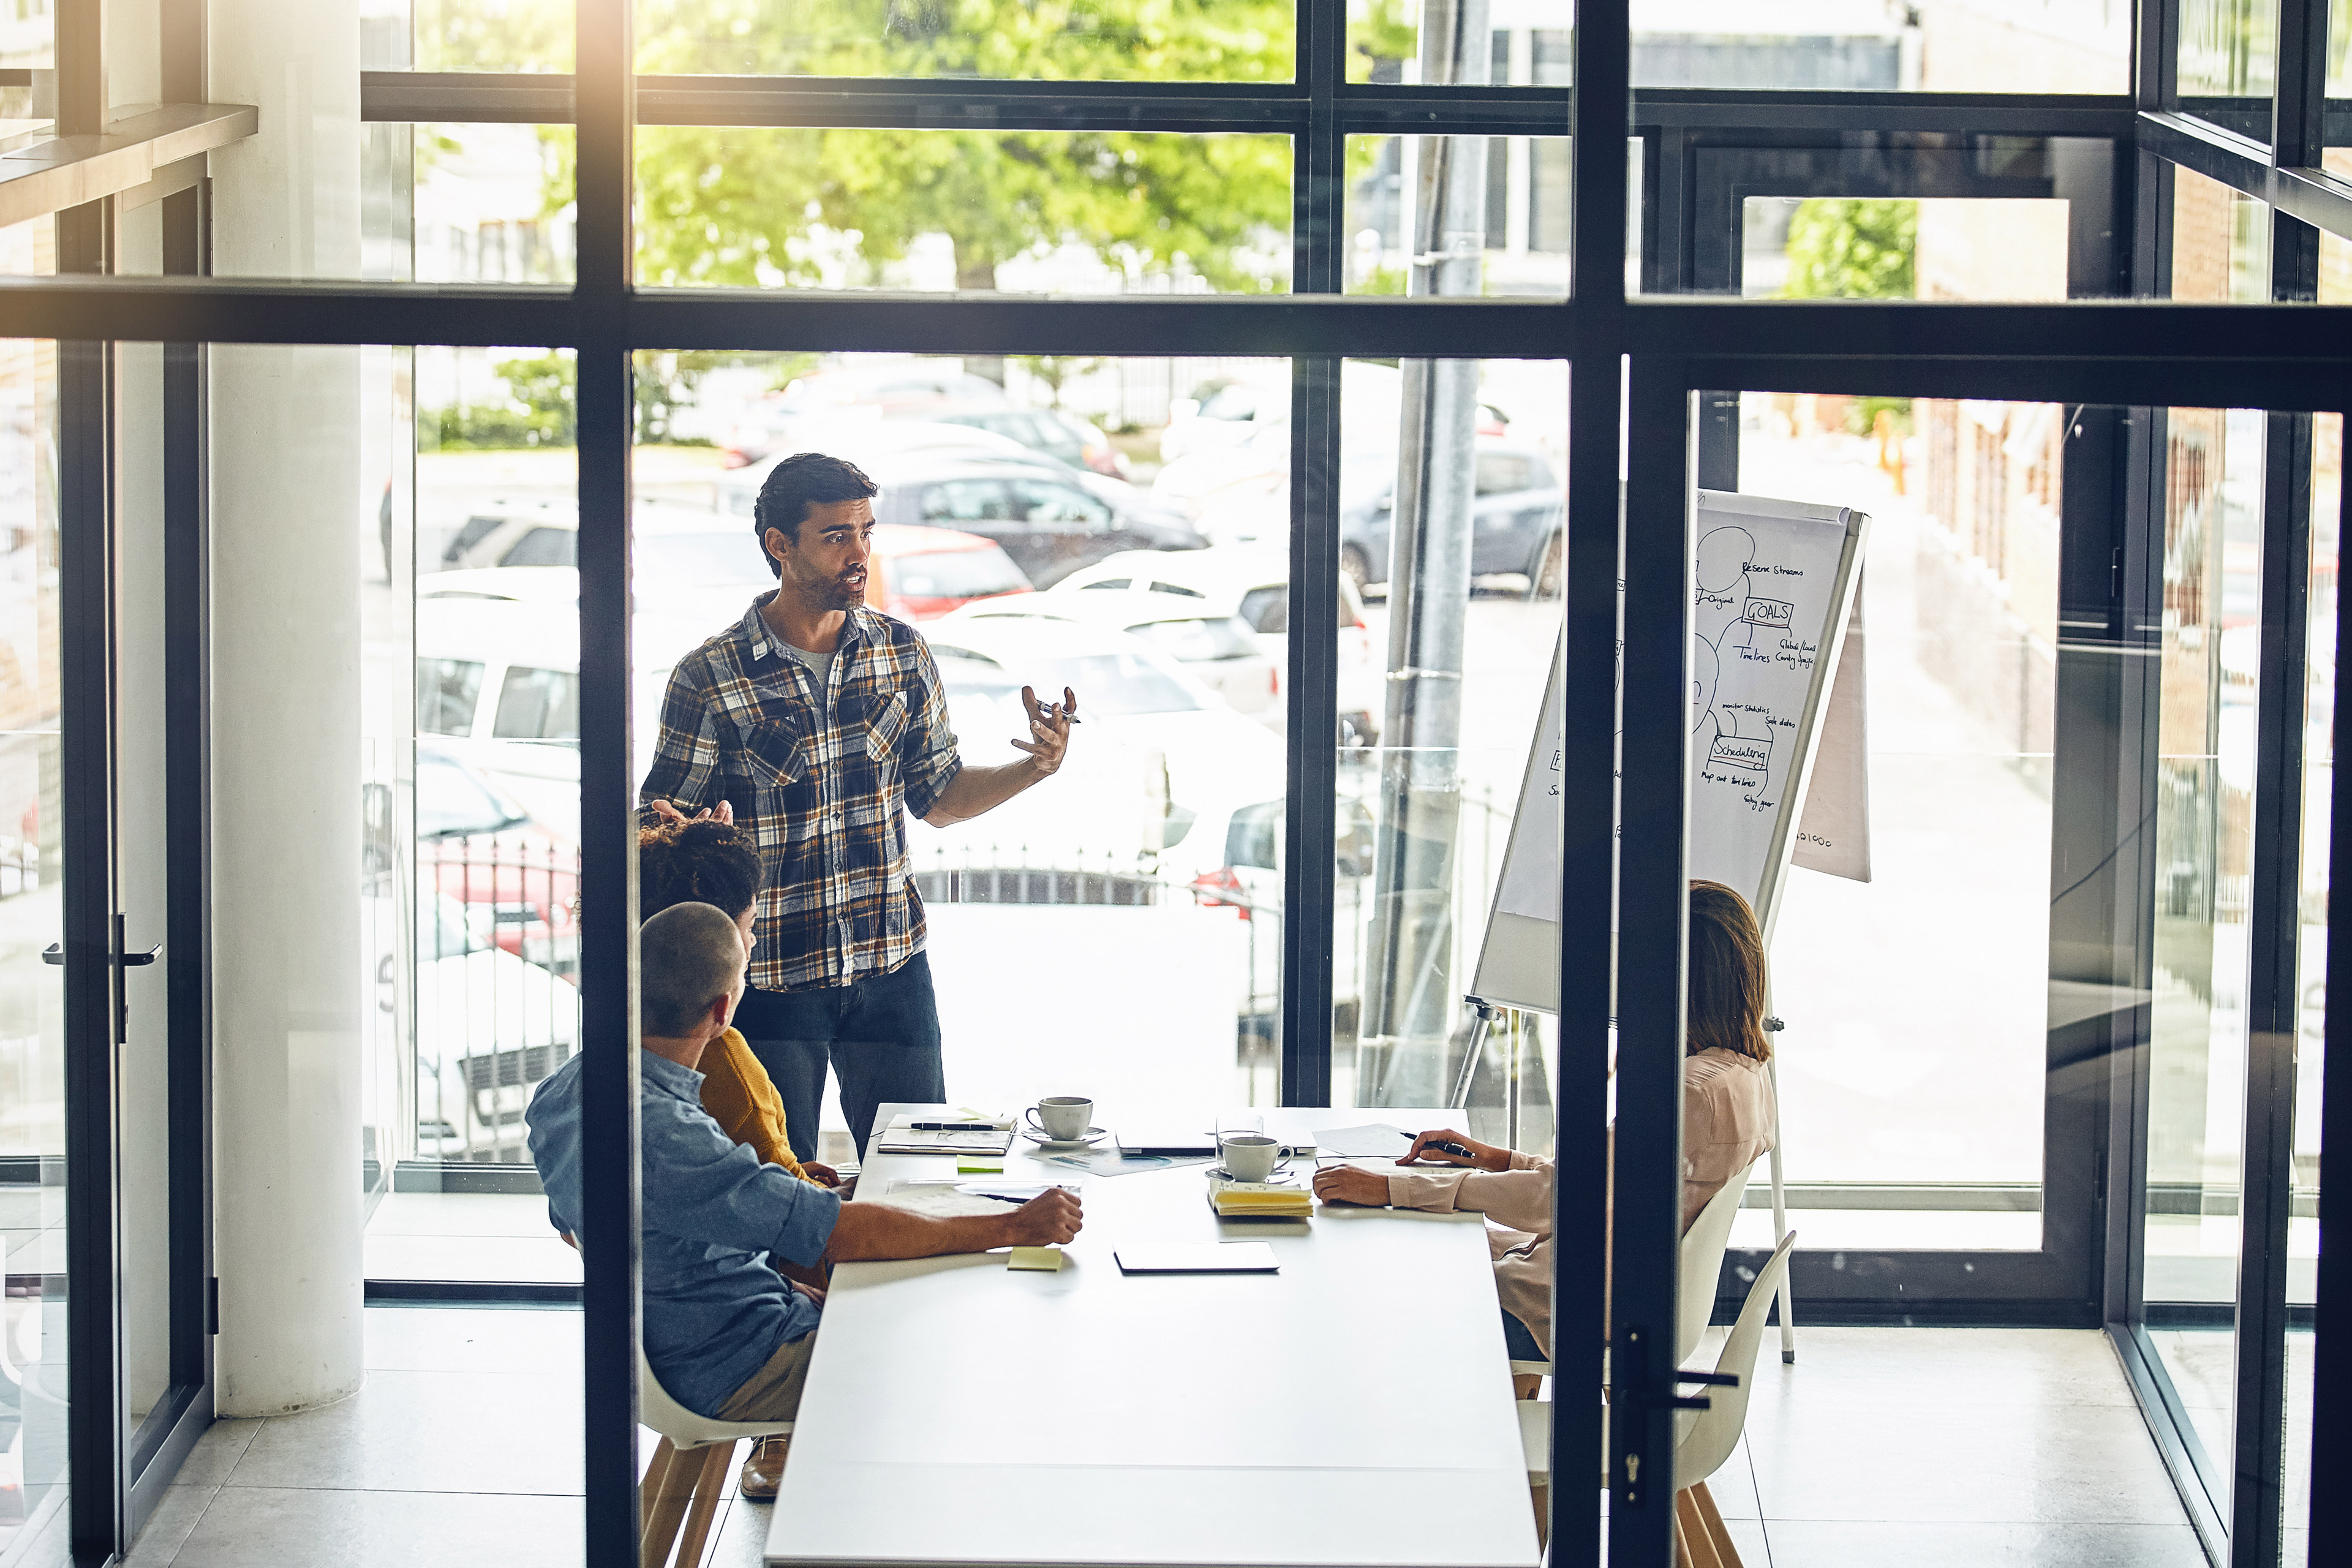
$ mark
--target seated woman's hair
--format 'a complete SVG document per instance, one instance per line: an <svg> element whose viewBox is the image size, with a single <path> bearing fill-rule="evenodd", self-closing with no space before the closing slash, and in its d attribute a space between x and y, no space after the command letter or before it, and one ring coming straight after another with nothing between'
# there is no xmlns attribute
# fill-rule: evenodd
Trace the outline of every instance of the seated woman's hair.
<svg viewBox="0 0 2352 1568"><path fill-rule="evenodd" d="M754 903L761 880L761 861L747 835L736 826L711 819L684 823L667 822L642 828L638 836L640 917L646 919L684 901L708 903L737 918Z"/></svg>
<svg viewBox="0 0 2352 1568"><path fill-rule="evenodd" d="M1764 947L1758 924L1746 900L1733 889L1715 881L1693 880L1688 894L1686 1052L1722 1047L1763 1062L1770 1058L1770 1044L1762 1026L1767 978Z"/></svg>

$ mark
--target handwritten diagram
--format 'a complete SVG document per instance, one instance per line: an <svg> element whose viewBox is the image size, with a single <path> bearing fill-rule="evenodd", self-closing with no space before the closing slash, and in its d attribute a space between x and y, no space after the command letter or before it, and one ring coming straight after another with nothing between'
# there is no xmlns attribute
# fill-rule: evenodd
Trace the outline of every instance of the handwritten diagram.
<svg viewBox="0 0 2352 1568"><path fill-rule="evenodd" d="M1826 612L1834 595L1843 530L1836 525L1759 515L1709 517L1702 510L1694 562L1690 712L1693 778L1693 874L1711 876L1748 891L1760 878L1773 825L1795 764Z"/></svg>

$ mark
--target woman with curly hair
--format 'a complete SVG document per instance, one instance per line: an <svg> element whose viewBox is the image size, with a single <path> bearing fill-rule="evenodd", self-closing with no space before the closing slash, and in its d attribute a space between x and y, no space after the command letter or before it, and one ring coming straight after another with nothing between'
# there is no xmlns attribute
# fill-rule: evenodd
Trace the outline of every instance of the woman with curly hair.
<svg viewBox="0 0 2352 1568"><path fill-rule="evenodd" d="M735 917L748 952L753 942L752 922L761 868L759 856L744 834L729 821L707 819L688 822L667 822L639 830L640 918L646 920L678 903L708 903ZM839 1173L823 1163L797 1161L788 1142L785 1109L774 1084L739 1031L730 1027L706 1051L698 1069L702 1072L701 1104L730 1138L751 1148L760 1158L822 1187L838 1186Z"/></svg>

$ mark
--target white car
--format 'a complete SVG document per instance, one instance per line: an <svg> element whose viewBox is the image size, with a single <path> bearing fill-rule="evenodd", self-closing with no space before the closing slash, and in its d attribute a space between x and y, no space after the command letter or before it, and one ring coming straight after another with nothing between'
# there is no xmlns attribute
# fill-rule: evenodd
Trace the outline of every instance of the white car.
<svg viewBox="0 0 2352 1568"><path fill-rule="evenodd" d="M749 522L720 511L647 500L635 504L632 513L634 593L639 607L688 607L736 601L737 614L754 594L772 587L776 578ZM550 502L514 509L493 503L478 510L442 553L447 570L419 576L418 598L505 598L541 603L577 604L578 519L576 508Z"/></svg>
<svg viewBox="0 0 2352 1568"><path fill-rule="evenodd" d="M1127 633L1054 619L950 616L924 628L949 692L952 718L965 760L983 763L1017 759L1010 739L1028 736L1021 687L1057 702L1066 686L1077 695L1079 721L1064 769L1052 780L978 819L916 840L919 872L924 852L1003 857L1026 852L1029 865L1054 865L1049 856L1076 854L1085 863L1147 869L1161 880L1187 885L1227 868L1230 834L1270 812L1278 822L1285 783L1284 745L1268 729L1236 713L1171 658Z"/></svg>
<svg viewBox="0 0 2352 1568"><path fill-rule="evenodd" d="M571 1055L578 1037L578 991L567 979L496 945L487 906L468 907L449 895L426 893L417 907L414 1017L416 1039L415 1100L419 1152L428 1157L458 1158L522 1144L521 1115L532 1088ZM379 962L375 976L380 1011L394 1012L396 966Z"/></svg>
<svg viewBox="0 0 2352 1568"><path fill-rule="evenodd" d="M1036 600L1042 606L1077 597L1106 607L1094 613L1125 624L1128 617L1165 626L1175 616L1233 616L1244 624L1287 685L1288 552L1268 544L1181 552L1124 552L1076 572ZM1338 693L1343 747L1376 745L1384 701L1384 657L1374 645L1360 597L1344 574L1339 580Z"/></svg>
<svg viewBox="0 0 2352 1568"><path fill-rule="evenodd" d="M958 621L1034 618L1121 629L1156 647L1237 711L1280 721L1281 666L1268 657L1247 620L1188 591L1137 595L1123 593L1066 594L1059 584L1052 592L974 602L944 618ZM1164 553L1159 552L1121 552L1108 561ZM1065 583L1093 574L1093 568L1084 568Z"/></svg>
<svg viewBox="0 0 2352 1568"><path fill-rule="evenodd" d="M576 837L579 807L579 621L575 573L561 568L515 568L503 571L442 574L420 580L415 625L415 728L519 797L534 816ZM675 661L742 613L750 599L711 589L704 608L640 609L633 621L633 715L638 776L650 765L662 696ZM545 578L545 592L528 598L509 596L530 590L512 580Z"/></svg>

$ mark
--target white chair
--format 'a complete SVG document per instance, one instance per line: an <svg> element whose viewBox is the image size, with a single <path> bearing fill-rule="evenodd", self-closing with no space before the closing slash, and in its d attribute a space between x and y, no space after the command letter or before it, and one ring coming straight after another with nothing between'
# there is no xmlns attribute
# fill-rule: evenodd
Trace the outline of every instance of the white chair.
<svg viewBox="0 0 2352 1568"><path fill-rule="evenodd" d="M1706 1385L1708 1409L1677 1413L1675 1462L1676 1562L1679 1568L1742 1568L1742 1563L1706 1483L1730 1457L1740 1438L1752 1389L1755 1364L1773 1300L1786 1275L1796 1236L1793 1231L1782 1238L1770 1259L1751 1284L1737 1321L1718 1354L1715 1373L1737 1380L1730 1384ZM1518 1411L1523 1447L1539 1531L1548 1513L1544 1506L1550 1471L1550 1405L1520 1401ZM1602 1407L1605 1456L1607 1407ZM1599 1484L1609 1485L1605 1470Z"/></svg>
<svg viewBox="0 0 2352 1568"><path fill-rule="evenodd" d="M676 1542L677 1568L698 1568L740 1439L790 1435L793 1422L728 1422L698 1415L676 1402L659 1384L639 1347L637 1357L640 1421L662 1436L641 1484L641 1568L663 1568Z"/></svg>
<svg viewBox="0 0 2352 1568"><path fill-rule="evenodd" d="M1680 1239L1676 1364L1696 1352L1711 1318L1729 1235L1752 1170L1752 1166L1735 1173L1704 1208ZM1514 1374L1549 1376L1553 1373L1549 1363L1513 1361L1510 1367Z"/></svg>

